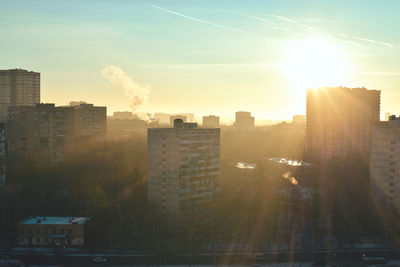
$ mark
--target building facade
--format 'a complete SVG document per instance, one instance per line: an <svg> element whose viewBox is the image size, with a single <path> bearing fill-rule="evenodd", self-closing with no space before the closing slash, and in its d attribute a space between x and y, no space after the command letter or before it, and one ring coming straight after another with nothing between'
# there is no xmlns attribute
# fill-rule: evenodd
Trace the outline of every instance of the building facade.
<svg viewBox="0 0 400 267"><path fill-rule="evenodd" d="M5 124L0 122L0 188L1 188L5 185L6 181L6 149L5 130Z"/></svg>
<svg viewBox="0 0 400 267"><path fill-rule="evenodd" d="M251 116L251 112L240 111L235 113L235 124L234 122L235 127L242 129L249 129L254 128L254 121L255 121L253 116Z"/></svg>
<svg viewBox="0 0 400 267"><path fill-rule="evenodd" d="M45 217L31 216L19 222L17 226L17 244L21 246L40 246L61 247L80 246L84 245L84 226L89 221L89 217Z"/></svg>
<svg viewBox="0 0 400 267"><path fill-rule="evenodd" d="M400 131L400 117L390 116L388 122L382 122L377 124L372 128L371 137L370 177L370 182L372 191L379 200L387 206L400 211Z"/></svg>
<svg viewBox="0 0 400 267"><path fill-rule="evenodd" d="M220 118L217 116L210 115L208 116L203 116L202 127L207 128L219 128L220 126Z"/></svg>
<svg viewBox="0 0 400 267"><path fill-rule="evenodd" d="M361 153L364 155L369 155L370 147L370 131L373 124L379 121L380 111L380 91L376 90L368 90L364 88L326 87L327 88L311 89L307 90L306 117L306 155L309 160L318 160L323 162L333 158L342 157L351 152Z"/></svg>
<svg viewBox="0 0 400 267"><path fill-rule="evenodd" d="M174 128L168 128L148 129L148 199L160 209L162 213L174 220L184 222L191 218L198 218L204 216L204 205L212 201L213 195L219 191L220 165L220 129L216 128L212 129L197 128L197 123L185 123L180 119L175 120Z"/></svg>
<svg viewBox="0 0 400 267"><path fill-rule="evenodd" d="M32 106L40 102L40 73L36 72L19 69L11 69L9 70L0 70L0 122L4 122L7 117L7 111L8 107L25 105Z"/></svg>
<svg viewBox="0 0 400 267"><path fill-rule="evenodd" d="M93 105L85 104L78 106L73 106L57 107L53 104L36 104L36 106L22 106L10 107L8 110L8 117L6 127L7 152L10 160L15 162L24 159L44 159L50 162L63 162L66 151L73 146L75 141L82 139L105 137L106 133L106 107L93 107Z"/></svg>

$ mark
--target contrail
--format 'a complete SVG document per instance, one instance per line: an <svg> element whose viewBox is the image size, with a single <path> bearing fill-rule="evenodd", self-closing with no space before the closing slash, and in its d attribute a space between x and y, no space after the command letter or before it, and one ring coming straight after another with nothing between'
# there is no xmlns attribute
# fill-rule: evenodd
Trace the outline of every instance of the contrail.
<svg viewBox="0 0 400 267"><path fill-rule="evenodd" d="M236 28L224 25L211 22L205 20L190 16L168 9L155 5L151 4L138 0L140 2L145 5L149 7L163 11L167 13L182 17L190 20L209 25L216 27L233 31L248 34L253 34L253 33Z"/></svg>
<svg viewBox="0 0 400 267"><path fill-rule="evenodd" d="M394 48L394 45L390 43L386 42L379 41L370 39L363 38L355 36L354 38L358 40L361 40L362 41L371 43L385 46L390 48Z"/></svg>
<svg viewBox="0 0 400 267"><path fill-rule="evenodd" d="M313 27L310 26L305 24L300 23L290 18L282 16L271 14L268 16L272 17L277 18L284 21L289 22L293 24L295 24L304 28L308 30L313 30Z"/></svg>
<svg viewBox="0 0 400 267"><path fill-rule="evenodd" d="M267 19L260 17L251 15L243 14L243 16L256 20L264 22L270 25L275 29L284 31L292 33L297 33L289 29L285 28L284 28L273 22Z"/></svg>

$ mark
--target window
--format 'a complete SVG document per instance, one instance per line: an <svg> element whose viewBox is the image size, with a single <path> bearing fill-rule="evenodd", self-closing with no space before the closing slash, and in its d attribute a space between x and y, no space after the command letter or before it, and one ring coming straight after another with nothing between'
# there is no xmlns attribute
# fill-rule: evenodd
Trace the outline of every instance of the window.
<svg viewBox="0 0 400 267"><path fill-rule="evenodd" d="M72 234L70 233L72 233L72 229L68 229L68 233Z"/></svg>

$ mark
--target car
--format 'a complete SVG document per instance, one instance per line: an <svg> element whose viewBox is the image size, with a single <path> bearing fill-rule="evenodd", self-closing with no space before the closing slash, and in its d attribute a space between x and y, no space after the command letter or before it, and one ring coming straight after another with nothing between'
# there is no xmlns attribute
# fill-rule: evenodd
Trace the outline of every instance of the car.
<svg viewBox="0 0 400 267"><path fill-rule="evenodd" d="M106 258L99 256L97 257L96 257L92 260L95 262L105 262L108 260Z"/></svg>

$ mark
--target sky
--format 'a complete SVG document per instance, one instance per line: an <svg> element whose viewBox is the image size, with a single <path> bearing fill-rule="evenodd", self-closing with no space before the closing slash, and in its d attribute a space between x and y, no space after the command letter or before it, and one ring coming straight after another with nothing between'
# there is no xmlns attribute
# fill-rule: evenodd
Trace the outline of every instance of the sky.
<svg viewBox="0 0 400 267"><path fill-rule="evenodd" d="M147 112L194 112L198 118L202 115L214 114L226 119L233 119L235 110L251 111L257 120L266 119L278 120L290 119L293 114L305 114L305 91L307 87L332 86L364 87L381 90L381 112L400 113L400 18L400 1L394 0L339 0L331 1L291 0L267 1L245 0L187 0L183 1L167 0L56 0L0 0L0 69L21 68L41 72L41 101L64 105L71 101L82 101L107 106L109 115L116 111L133 110L140 113Z"/></svg>

